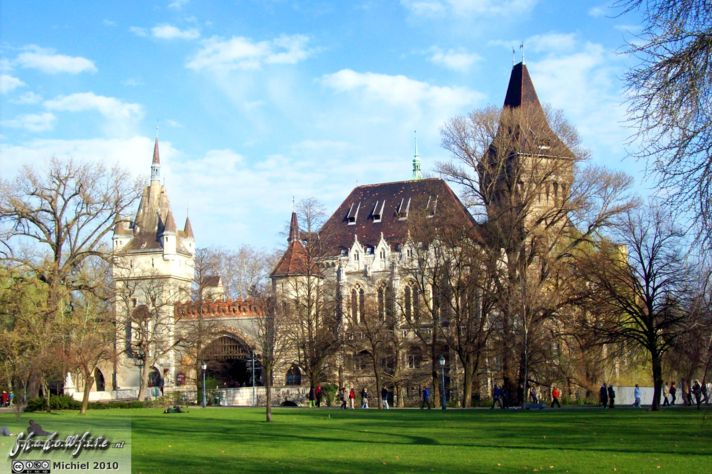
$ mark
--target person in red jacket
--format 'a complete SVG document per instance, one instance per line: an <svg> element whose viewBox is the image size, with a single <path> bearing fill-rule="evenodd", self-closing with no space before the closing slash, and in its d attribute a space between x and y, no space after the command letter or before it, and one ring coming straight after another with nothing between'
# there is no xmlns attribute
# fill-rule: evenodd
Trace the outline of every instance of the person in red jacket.
<svg viewBox="0 0 712 474"><path fill-rule="evenodd" d="M551 408L555 407L553 406L555 405L561 408L560 404L559 399L561 395L560 391L557 386L553 386L552 393L552 397Z"/></svg>
<svg viewBox="0 0 712 474"><path fill-rule="evenodd" d="M354 409L355 408L354 404L355 396L355 391L353 387L351 387L348 397L349 399L349 405L350 409Z"/></svg>

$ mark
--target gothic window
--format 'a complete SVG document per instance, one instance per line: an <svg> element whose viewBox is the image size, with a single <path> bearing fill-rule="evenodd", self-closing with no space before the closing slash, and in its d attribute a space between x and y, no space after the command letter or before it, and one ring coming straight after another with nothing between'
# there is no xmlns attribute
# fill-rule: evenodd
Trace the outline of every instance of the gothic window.
<svg viewBox="0 0 712 474"><path fill-rule="evenodd" d="M358 297L357 290L355 287L351 292L351 318L354 323L358 323Z"/></svg>
<svg viewBox="0 0 712 474"><path fill-rule="evenodd" d="M380 286L377 291L378 307L378 314L381 321L386 319L386 286Z"/></svg>
<svg viewBox="0 0 712 474"><path fill-rule="evenodd" d="M404 308L405 316L407 321L412 321L412 291L410 287L406 286L404 293Z"/></svg>
<svg viewBox="0 0 712 474"><path fill-rule="evenodd" d="M363 288L359 289L359 307L358 322L361 323L363 318L364 318L365 312L365 293Z"/></svg>
<svg viewBox="0 0 712 474"><path fill-rule="evenodd" d="M94 372L94 376L96 387L96 391L102 392L105 391L105 380L103 375L100 369L96 368Z"/></svg>
<svg viewBox="0 0 712 474"><path fill-rule="evenodd" d="M286 385L289 385L293 386L297 385L301 385L301 371L296 364L291 366L286 375Z"/></svg>

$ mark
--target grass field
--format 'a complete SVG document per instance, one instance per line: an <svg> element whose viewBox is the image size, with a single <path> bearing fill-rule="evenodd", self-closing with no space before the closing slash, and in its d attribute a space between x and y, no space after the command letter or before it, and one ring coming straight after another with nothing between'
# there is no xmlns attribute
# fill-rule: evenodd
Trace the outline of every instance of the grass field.
<svg viewBox="0 0 712 474"><path fill-rule="evenodd" d="M74 412L22 414L19 420L12 413L0 414L0 425L9 425L14 432L24 429L32 417L49 431L90 427L96 431L119 429L130 420L132 430L132 465L134 473L193 472L480 472L712 472L712 410L676 409L658 412L620 408L614 410L582 409L547 410L532 412L478 410L421 411L417 410L358 410L354 411L294 409L275 409L273 423L265 423L263 409L193 408L188 413L164 415L160 409L96 410L83 417Z"/></svg>

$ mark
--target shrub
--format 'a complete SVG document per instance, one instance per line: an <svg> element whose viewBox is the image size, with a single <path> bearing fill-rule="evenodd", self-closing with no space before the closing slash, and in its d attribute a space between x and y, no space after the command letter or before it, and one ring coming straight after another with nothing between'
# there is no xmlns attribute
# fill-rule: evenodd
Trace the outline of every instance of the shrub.
<svg viewBox="0 0 712 474"><path fill-rule="evenodd" d="M327 406L331 407L334 403L338 389L337 384L327 384L322 384L322 395L324 399Z"/></svg>
<svg viewBox="0 0 712 474"><path fill-rule="evenodd" d="M66 395L50 395L50 410L66 410L81 409L81 403ZM46 399L43 397L37 397L28 401L25 411L28 412L40 411L46 409Z"/></svg>

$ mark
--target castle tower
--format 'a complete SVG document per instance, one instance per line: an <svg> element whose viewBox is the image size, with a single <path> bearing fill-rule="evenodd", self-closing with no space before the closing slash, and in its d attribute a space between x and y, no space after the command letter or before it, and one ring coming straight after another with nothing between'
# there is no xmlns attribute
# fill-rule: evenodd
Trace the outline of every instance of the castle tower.
<svg viewBox="0 0 712 474"><path fill-rule="evenodd" d="M487 197L488 220L495 225L504 218L510 224L514 221L519 221L517 225L528 226L539 216L562 206L568 195L573 178L574 155L557 134L551 129L545 112L541 105L526 65L521 62L513 66L504 101L497 133L478 169L483 195Z"/></svg>
<svg viewBox="0 0 712 474"><path fill-rule="evenodd" d="M160 166L159 143L157 138L154 145L150 182L144 189L136 215L130 224L118 223L115 228L113 238L114 257L112 267L112 274L117 295L116 311L117 319L117 361L114 369L115 375L114 386L121 389L138 389L140 370L145 360L150 366L146 368L163 379L164 388L170 389L175 381L176 366L175 355L172 348L175 344L173 303L189 299L194 275L195 241L190 221L187 217L182 231L177 228L166 189L160 181ZM146 332L135 315L139 311L149 312L155 319L151 323L155 333L150 343L139 335Z"/></svg>

